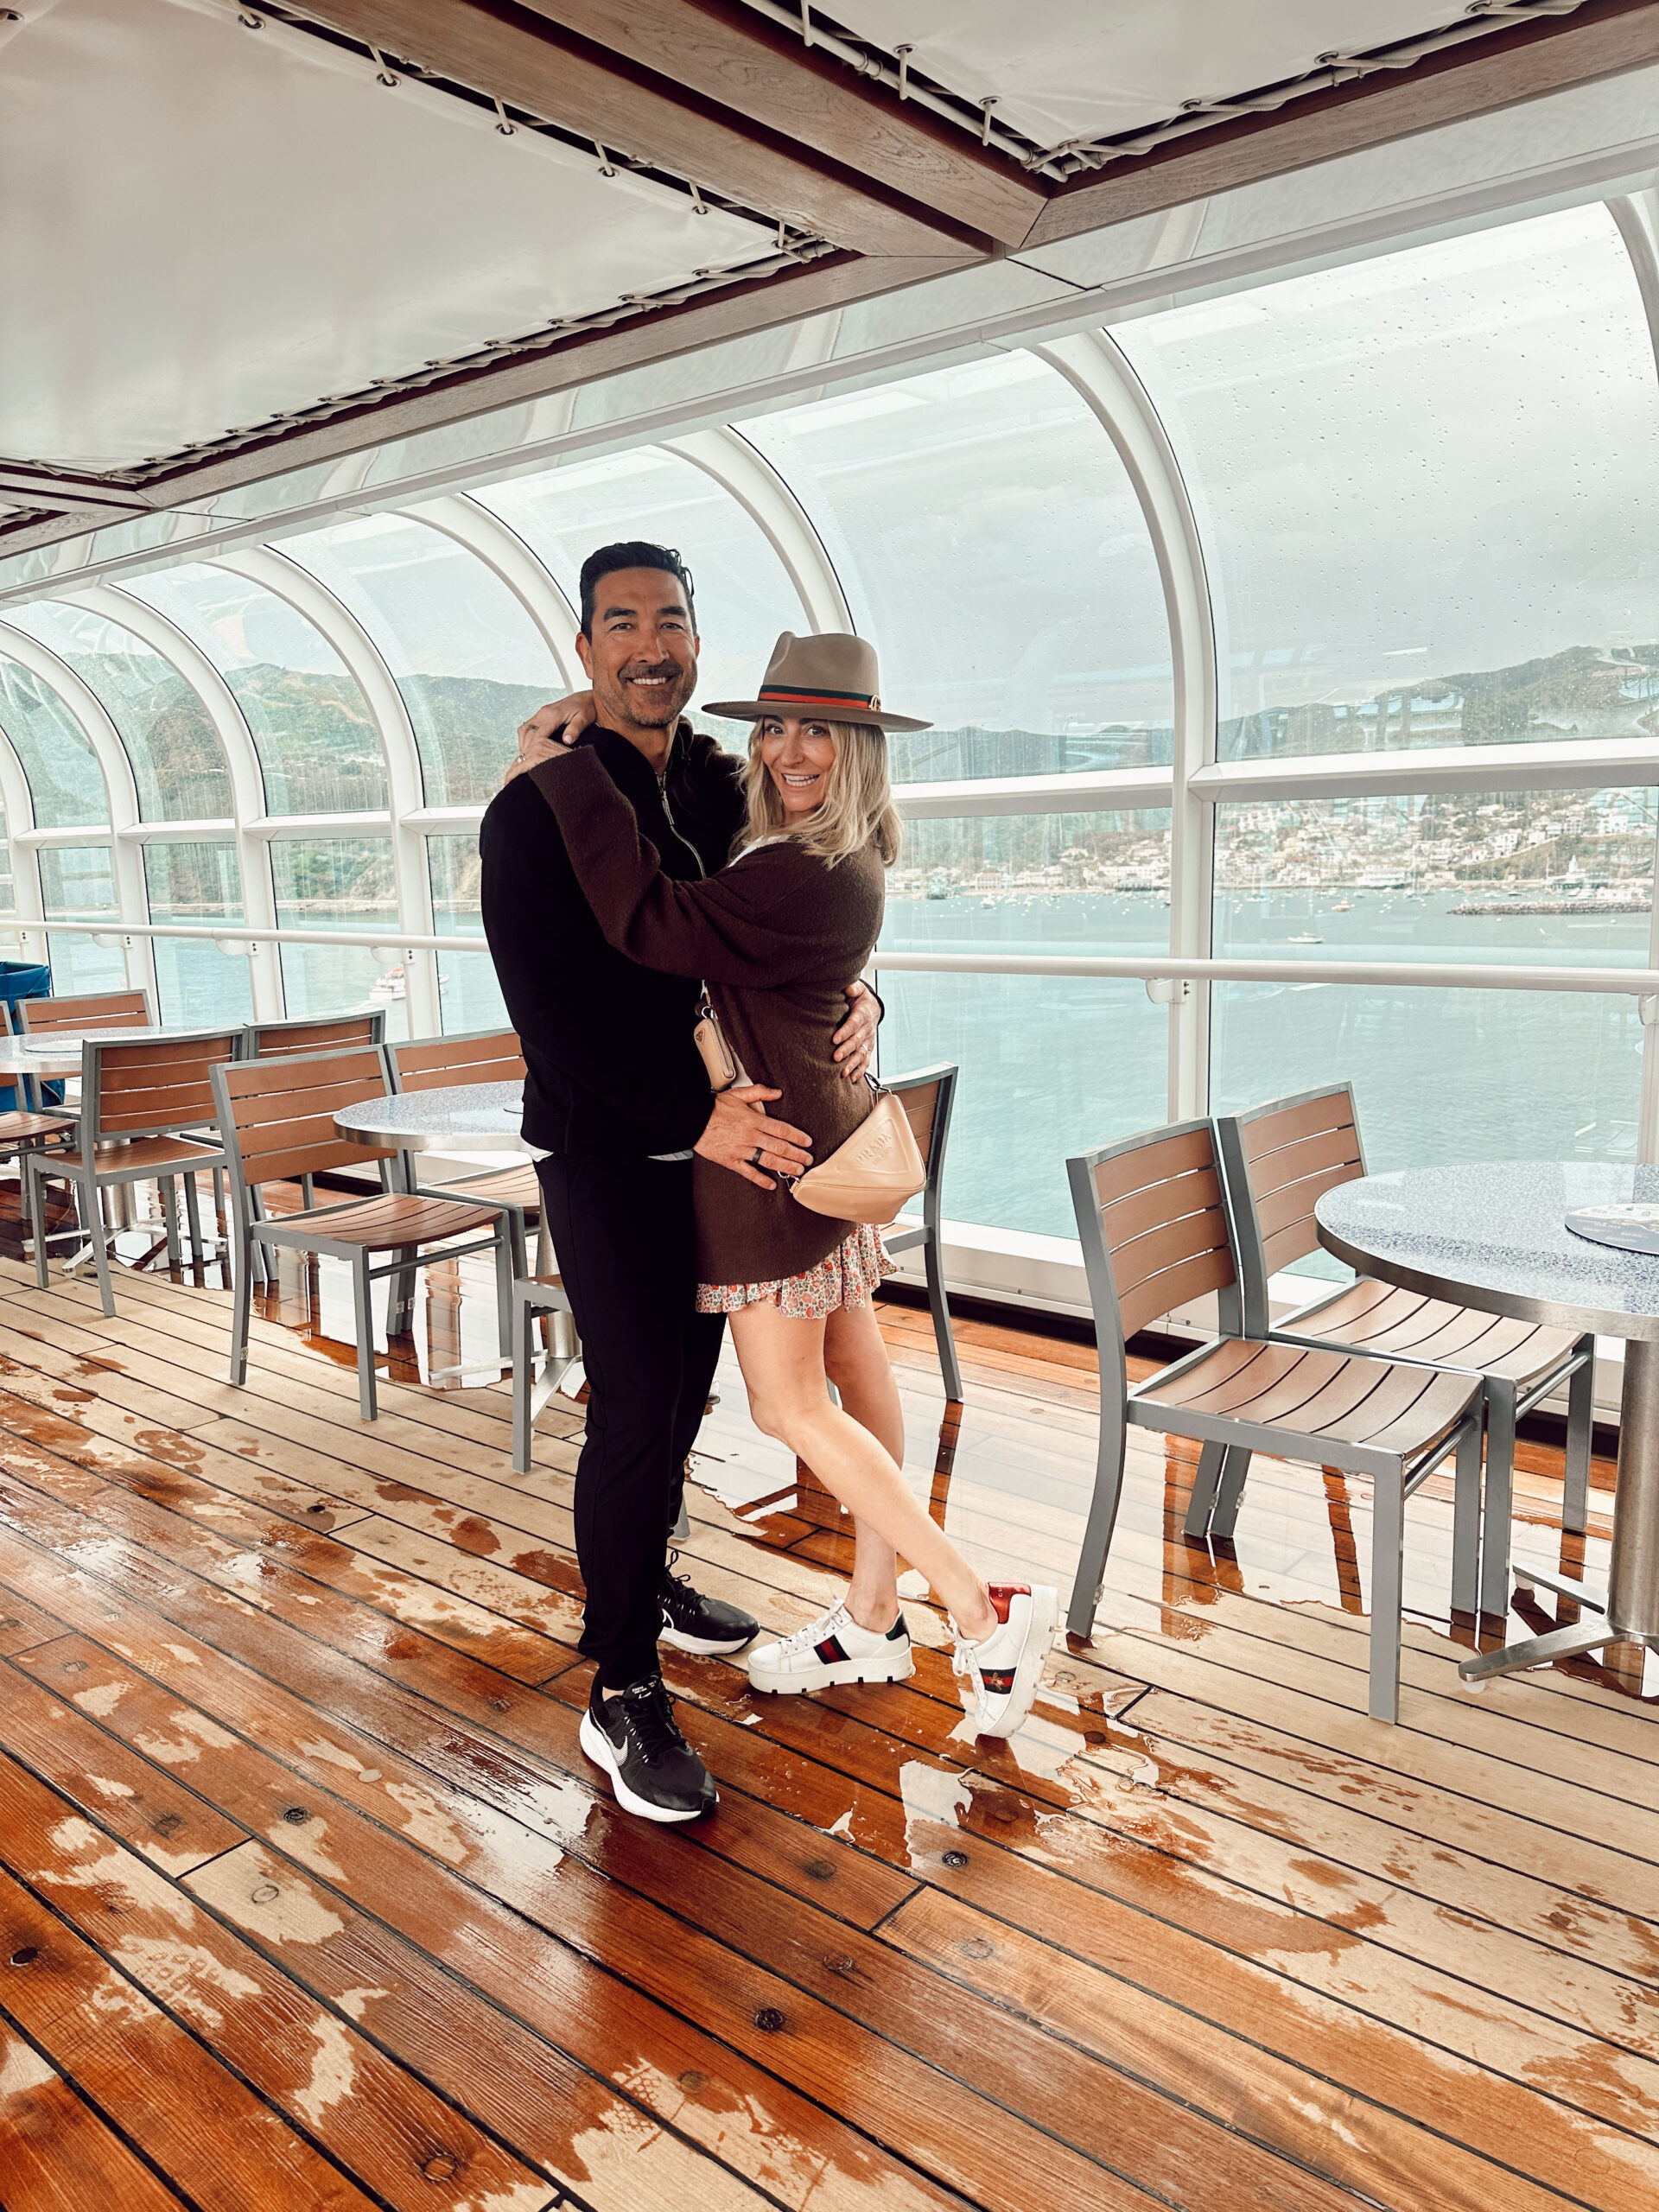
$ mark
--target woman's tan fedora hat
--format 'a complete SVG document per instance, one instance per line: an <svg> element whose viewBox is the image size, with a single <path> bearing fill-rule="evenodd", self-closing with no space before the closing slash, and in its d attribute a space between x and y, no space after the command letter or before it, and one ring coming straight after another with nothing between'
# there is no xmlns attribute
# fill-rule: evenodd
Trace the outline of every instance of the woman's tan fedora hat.
<svg viewBox="0 0 1659 2212"><path fill-rule="evenodd" d="M768 715L815 715L847 721L874 724L888 732L914 732L931 728L931 722L883 711L880 708L879 668L874 646L853 633L819 633L803 637L786 631L778 639L757 699L709 702L703 711L724 718L751 722Z"/></svg>

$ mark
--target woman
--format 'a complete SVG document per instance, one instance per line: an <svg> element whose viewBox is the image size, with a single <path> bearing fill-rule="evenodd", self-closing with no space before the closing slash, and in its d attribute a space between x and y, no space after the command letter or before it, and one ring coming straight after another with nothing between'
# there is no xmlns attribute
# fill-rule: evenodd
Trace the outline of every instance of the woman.
<svg viewBox="0 0 1659 2212"><path fill-rule="evenodd" d="M898 856L901 829L889 787L885 732L929 725L881 711L874 650L853 635L797 636L780 637L758 700L712 705L710 713L753 721L747 772L747 827L737 857L715 877L689 884L665 877L629 805L597 760L563 741L532 773L556 816L584 893L611 944L642 964L703 980L743 1078L781 1088L791 1119L812 1135L815 1160L826 1160L872 1109L869 1090L840 1080L823 1047L844 1011L844 987L867 963L880 931L885 870ZM757 1188L698 1160L695 1166L700 1310L728 1313L755 1423L795 1452L854 1515L856 1561L846 1599L808 1627L750 1655L753 1687L793 1693L843 1682L905 1679L913 1666L896 1582L899 1555L918 1569L950 1610L959 1672L972 1676L978 1732L1008 1736L1028 1713L1056 1621L1054 1589L983 1582L912 1495L900 1470L905 1440L899 1400L871 1300L881 1277L894 1271L870 1225L829 1220L798 1204L780 1182Z"/></svg>

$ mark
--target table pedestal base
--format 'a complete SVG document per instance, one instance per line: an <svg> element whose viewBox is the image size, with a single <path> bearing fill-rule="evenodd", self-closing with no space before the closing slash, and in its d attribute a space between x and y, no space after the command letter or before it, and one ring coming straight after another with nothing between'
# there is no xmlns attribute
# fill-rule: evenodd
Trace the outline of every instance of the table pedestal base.
<svg viewBox="0 0 1659 2212"><path fill-rule="evenodd" d="M1620 1437L1609 1588L1605 1600L1567 1580L1540 1573L1523 1575L1601 1613L1599 1620L1564 1628L1470 1659L1459 1665L1459 1676L1471 1687L1497 1675L1590 1652L1619 1641L1659 1649L1659 1341L1631 1340L1626 1343L1620 1417Z"/></svg>

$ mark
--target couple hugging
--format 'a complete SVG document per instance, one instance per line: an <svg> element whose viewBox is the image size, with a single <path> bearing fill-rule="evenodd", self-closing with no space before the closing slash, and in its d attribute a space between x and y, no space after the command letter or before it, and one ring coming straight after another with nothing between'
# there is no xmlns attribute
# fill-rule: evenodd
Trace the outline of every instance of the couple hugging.
<svg viewBox="0 0 1659 2212"><path fill-rule="evenodd" d="M880 710L874 652L853 635L780 638L757 698L709 709L753 724L745 762L680 721L696 684L698 645L691 575L675 550L635 541L601 549L583 564L579 651L592 692L543 709L519 728L519 758L486 815L480 836L485 931L527 1066L523 1135L534 1148L559 1270L581 1337L590 1399L575 1489L575 1537L587 1599L581 1649L597 1664L580 1739L626 1810L661 1822L695 1819L717 1802L713 1781L678 1728L657 1660L658 1640L694 1653L732 1653L752 1642L759 1623L676 1574L668 1537L728 1317L754 1421L802 1459L855 1516L856 1561L845 1599L809 1626L749 1654L753 1687L779 1693L909 1676L913 1662L896 1582L899 1554L919 1570L950 1613L979 1732L1011 1735L1029 1712L1057 1618L1052 1587L983 1582L931 1520L903 1479L903 1417L872 1296L891 1266L872 1225L830 1219L795 1201L788 1183L855 1131L874 1103L864 1077L878 1012L857 978L876 942L901 829L889 789L886 731L928 726ZM693 1042L701 984L706 987L741 1077L717 1096Z"/></svg>

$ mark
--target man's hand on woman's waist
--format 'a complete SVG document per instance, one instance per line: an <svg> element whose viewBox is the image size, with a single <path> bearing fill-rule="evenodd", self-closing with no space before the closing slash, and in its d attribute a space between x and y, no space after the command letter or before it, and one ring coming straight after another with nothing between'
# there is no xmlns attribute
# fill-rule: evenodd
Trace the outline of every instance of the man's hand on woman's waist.
<svg viewBox="0 0 1659 2212"><path fill-rule="evenodd" d="M764 1104L782 1096L777 1089L754 1084L738 1084L715 1095L709 1120L694 1148L699 1156L722 1166L766 1191L776 1187L763 1169L797 1177L811 1166L810 1135L790 1124L767 1117Z"/></svg>

